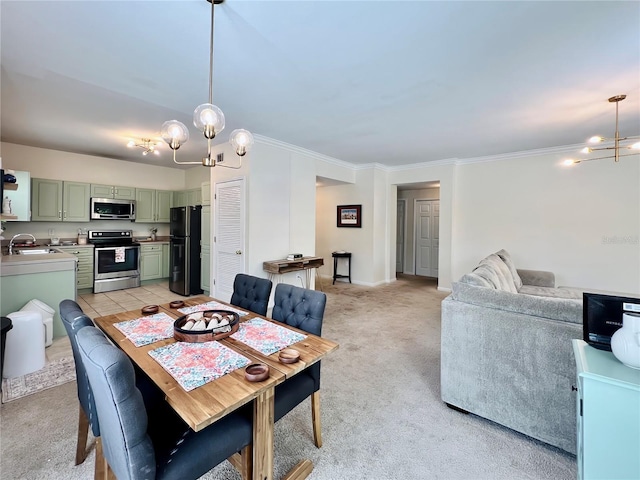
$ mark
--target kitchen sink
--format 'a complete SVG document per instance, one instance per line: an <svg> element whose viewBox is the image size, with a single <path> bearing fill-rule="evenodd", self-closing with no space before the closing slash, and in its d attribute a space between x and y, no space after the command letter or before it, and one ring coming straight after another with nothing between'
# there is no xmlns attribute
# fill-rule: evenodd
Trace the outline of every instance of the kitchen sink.
<svg viewBox="0 0 640 480"><path fill-rule="evenodd" d="M15 253L23 255L28 255L47 254L64 253L60 251L61 250L50 248L32 248L28 249L18 249Z"/></svg>

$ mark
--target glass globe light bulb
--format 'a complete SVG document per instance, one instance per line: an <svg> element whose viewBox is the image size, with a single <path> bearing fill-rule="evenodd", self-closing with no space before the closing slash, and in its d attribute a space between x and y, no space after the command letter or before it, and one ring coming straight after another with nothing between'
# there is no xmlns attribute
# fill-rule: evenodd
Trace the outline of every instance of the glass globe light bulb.
<svg viewBox="0 0 640 480"><path fill-rule="evenodd" d="M221 109L215 105L208 103L199 105L195 110L193 120L194 126L204 133L205 138L212 139L225 128L225 116Z"/></svg>
<svg viewBox="0 0 640 480"><path fill-rule="evenodd" d="M248 131L244 129L237 129L232 131L230 135L229 141L234 148L236 152L239 156L244 156L251 148L254 143L254 139L252 134Z"/></svg>
<svg viewBox="0 0 640 480"><path fill-rule="evenodd" d="M640 149L640 142L637 142L633 144L629 147L632 149Z"/></svg>
<svg viewBox="0 0 640 480"><path fill-rule="evenodd" d="M578 163L580 163L575 160L571 159L566 159L563 161L563 165L567 166L571 166Z"/></svg>
<svg viewBox="0 0 640 480"><path fill-rule="evenodd" d="M589 139L589 143L599 143L603 141L604 140L603 137L599 136L594 136Z"/></svg>
<svg viewBox="0 0 640 480"><path fill-rule="evenodd" d="M127 147L130 148L132 148L136 146L135 141L131 140L127 143Z"/></svg>
<svg viewBox="0 0 640 480"><path fill-rule="evenodd" d="M589 147L586 147L581 150L582 153L591 153L592 151L593 150Z"/></svg>
<svg viewBox="0 0 640 480"><path fill-rule="evenodd" d="M174 150L178 149L180 145L187 142L189 138L189 133L187 127L183 123L176 120L171 120L163 123L161 130L161 138Z"/></svg>

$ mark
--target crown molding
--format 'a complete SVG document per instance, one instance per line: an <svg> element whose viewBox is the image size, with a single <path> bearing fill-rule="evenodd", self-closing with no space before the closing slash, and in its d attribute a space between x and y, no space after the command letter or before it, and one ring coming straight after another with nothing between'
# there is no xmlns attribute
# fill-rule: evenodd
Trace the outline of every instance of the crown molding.
<svg viewBox="0 0 640 480"><path fill-rule="evenodd" d="M354 169L357 165L313 151L291 144L258 134L254 134L254 141L261 144L278 147L291 152L308 156L312 158L330 163L342 167Z"/></svg>
<svg viewBox="0 0 640 480"><path fill-rule="evenodd" d="M545 155L556 155L577 154L584 146L584 144L579 144L559 146L530 150L477 157L465 158L452 158L395 166L388 166L378 163L360 164L356 164L341 160L291 144L258 134L254 134L254 138L256 143L278 147L287 150L291 152L300 154L338 166L355 170L378 169L387 172L391 172L411 170L428 167L452 165L459 165L518 159L522 159ZM603 145L607 145L606 141Z"/></svg>
<svg viewBox="0 0 640 480"><path fill-rule="evenodd" d="M557 154L578 153L581 148L584 148L584 144L576 144L574 145L569 145L552 147L530 150L514 152L478 157L459 159L455 162L458 165L489 162L495 161L528 158L536 156Z"/></svg>

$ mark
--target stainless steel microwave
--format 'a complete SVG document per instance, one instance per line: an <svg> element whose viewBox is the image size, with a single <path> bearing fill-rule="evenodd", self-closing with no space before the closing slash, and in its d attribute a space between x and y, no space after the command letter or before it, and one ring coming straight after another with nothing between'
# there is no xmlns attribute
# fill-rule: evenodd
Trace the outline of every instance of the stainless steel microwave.
<svg viewBox="0 0 640 480"><path fill-rule="evenodd" d="M102 198L91 198L91 220L105 219L126 220L135 221L136 201L134 200L110 199Z"/></svg>

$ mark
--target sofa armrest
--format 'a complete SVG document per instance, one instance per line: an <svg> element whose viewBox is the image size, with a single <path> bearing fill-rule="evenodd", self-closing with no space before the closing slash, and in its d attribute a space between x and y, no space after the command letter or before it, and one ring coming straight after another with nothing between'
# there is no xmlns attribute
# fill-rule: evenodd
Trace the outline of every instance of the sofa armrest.
<svg viewBox="0 0 640 480"><path fill-rule="evenodd" d="M523 269L516 269L524 285L538 286L543 287L555 287L555 277L554 273L546 271L533 270Z"/></svg>

